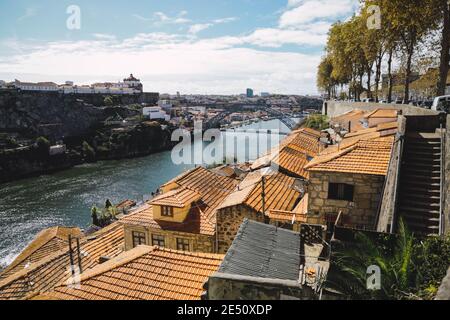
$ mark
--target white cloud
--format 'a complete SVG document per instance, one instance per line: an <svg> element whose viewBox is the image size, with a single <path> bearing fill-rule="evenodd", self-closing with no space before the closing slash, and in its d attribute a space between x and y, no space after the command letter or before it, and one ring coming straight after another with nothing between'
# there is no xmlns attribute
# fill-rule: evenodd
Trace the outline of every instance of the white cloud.
<svg viewBox="0 0 450 320"><path fill-rule="evenodd" d="M203 24L195 24L189 27L189 33L193 34L197 34L199 32L207 29L213 26L213 24L211 23L207 23Z"/></svg>
<svg viewBox="0 0 450 320"><path fill-rule="evenodd" d="M115 40L116 38L116 36L115 35L105 34L97 33L95 33L93 34L94 38L101 40Z"/></svg>
<svg viewBox="0 0 450 320"><path fill-rule="evenodd" d="M26 9L24 15L21 16L16 20L19 21L19 22L25 20L34 16L36 16L37 12L37 9L35 8L29 7L27 8Z"/></svg>
<svg viewBox="0 0 450 320"><path fill-rule="evenodd" d="M309 0L297 1L289 1L288 5L295 6L295 7L283 13L280 18L279 25L282 28L300 26L314 21L317 19L335 19L344 16L350 15L354 12L358 2L355 0Z"/></svg>
<svg viewBox="0 0 450 320"><path fill-rule="evenodd" d="M247 40L237 37L228 37L198 40L187 36L154 33L150 34L140 34L126 40L105 40L49 42L36 48L25 54L20 54L0 60L0 79L18 78L24 81L38 81L49 80L61 83L67 80L73 80L79 83L90 83L98 81L115 81L130 73L138 75L143 80L146 91L200 93L216 93L231 94L240 93L250 86L257 90L284 93L315 93L315 69L320 59L320 56L289 52L273 52L237 47Z"/></svg>
<svg viewBox="0 0 450 320"><path fill-rule="evenodd" d="M191 22L191 20L184 17L189 13L186 11L180 11L176 16L172 17L169 16L163 12L155 12L151 18L148 18L138 14L133 14L133 17L144 22L151 22L155 25L176 24L186 24Z"/></svg>

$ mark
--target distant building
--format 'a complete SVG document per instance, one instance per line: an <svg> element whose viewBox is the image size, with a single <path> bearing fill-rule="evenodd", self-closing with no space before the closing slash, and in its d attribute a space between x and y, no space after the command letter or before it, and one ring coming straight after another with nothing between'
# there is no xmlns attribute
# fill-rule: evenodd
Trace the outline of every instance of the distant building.
<svg viewBox="0 0 450 320"><path fill-rule="evenodd" d="M151 120L161 120L170 121L170 115L166 114L162 108L157 106L155 107L144 107L143 110L143 115Z"/></svg>
<svg viewBox="0 0 450 320"><path fill-rule="evenodd" d="M270 93L268 92L261 92L260 96L261 94L261 97L269 97L270 95Z"/></svg>
<svg viewBox="0 0 450 320"><path fill-rule="evenodd" d="M13 82L14 87L24 91L39 91L54 92L59 91L59 88L57 84L52 82L44 82L34 83L22 82L16 79L14 83Z"/></svg>
<svg viewBox="0 0 450 320"><path fill-rule="evenodd" d="M6 87L6 82L2 80L0 80L0 88L2 88Z"/></svg>
<svg viewBox="0 0 450 320"><path fill-rule="evenodd" d="M248 87L246 95L248 98L252 98L254 97L254 93L253 89L249 88Z"/></svg>

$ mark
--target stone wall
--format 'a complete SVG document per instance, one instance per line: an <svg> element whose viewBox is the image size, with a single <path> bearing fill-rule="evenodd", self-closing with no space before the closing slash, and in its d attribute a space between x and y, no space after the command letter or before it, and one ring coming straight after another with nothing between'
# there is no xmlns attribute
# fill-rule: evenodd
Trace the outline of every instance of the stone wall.
<svg viewBox="0 0 450 320"><path fill-rule="evenodd" d="M287 280L271 279L234 275L217 272L210 277L207 283L207 291L206 298L209 300L263 300L315 300L316 297L310 287L299 285L297 281Z"/></svg>
<svg viewBox="0 0 450 320"><path fill-rule="evenodd" d="M399 133L396 137L392 150L390 162L383 193L381 205L377 223L377 231L382 232L389 232L393 223L393 219L395 212L397 198L398 176L400 168L403 145L403 141L401 138L406 133L406 118L403 116L399 116Z"/></svg>
<svg viewBox="0 0 450 320"><path fill-rule="evenodd" d="M342 211L345 225L366 229L373 229L375 226L376 218L381 198L381 194L383 189L384 176L369 175L346 173L322 172L313 172L310 173L310 185L308 188L309 197L308 210L308 215L315 217L320 216L324 222L326 214L337 214ZM353 203L346 201L328 199L328 193L329 183L342 183L349 184L354 186L354 199Z"/></svg>
<svg viewBox="0 0 450 320"><path fill-rule="evenodd" d="M244 219L246 218L260 222L265 222L264 216L261 214L243 205L240 205L232 207L218 210L216 217L217 217L217 226L218 248L218 253L226 253L231 245Z"/></svg>
<svg viewBox="0 0 450 320"><path fill-rule="evenodd" d="M322 114L331 117L335 117L356 109L364 110L368 111L372 111L376 109L392 109L401 110L403 115L437 115L438 113L434 111L428 109L416 107L408 105L396 104L387 104L369 103L357 102L335 101L327 101L323 103Z"/></svg>
<svg viewBox="0 0 450 320"><path fill-rule="evenodd" d="M450 115L448 115L447 120L445 138L445 151L444 149L445 155L445 171L444 179L445 177L444 188L445 205L444 212L444 233L450 234Z"/></svg>
<svg viewBox="0 0 450 320"><path fill-rule="evenodd" d="M135 226L125 225L125 249L130 251L133 247L132 231L142 232L146 234L146 244L152 246L152 235L161 235L165 237L165 248L177 250L177 238L189 239L190 251L194 252L211 253L215 253L215 237L206 235L186 233L182 232L171 231L156 229L140 226Z"/></svg>

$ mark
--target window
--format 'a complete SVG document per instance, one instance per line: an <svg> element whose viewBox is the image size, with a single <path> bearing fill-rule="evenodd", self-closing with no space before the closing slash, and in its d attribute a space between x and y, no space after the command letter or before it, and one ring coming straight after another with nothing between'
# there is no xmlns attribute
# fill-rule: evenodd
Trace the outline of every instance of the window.
<svg viewBox="0 0 450 320"><path fill-rule="evenodd" d="M173 207L163 206L161 208L161 215L167 217L173 217Z"/></svg>
<svg viewBox="0 0 450 320"><path fill-rule="evenodd" d="M328 199L337 200L343 200L353 202L354 194L354 186L352 185L337 183L329 183Z"/></svg>
<svg viewBox="0 0 450 320"><path fill-rule="evenodd" d="M132 234L133 244L133 248L139 245L145 245L146 243L146 238L145 233L139 232L134 232L133 230Z"/></svg>
<svg viewBox="0 0 450 320"><path fill-rule="evenodd" d="M177 238L177 250L184 251L190 251L189 240L187 239Z"/></svg>
<svg viewBox="0 0 450 320"><path fill-rule="evenodd" d="M154 246L165 247L165 237L160 235L152 235L152 245Z"/></svg>

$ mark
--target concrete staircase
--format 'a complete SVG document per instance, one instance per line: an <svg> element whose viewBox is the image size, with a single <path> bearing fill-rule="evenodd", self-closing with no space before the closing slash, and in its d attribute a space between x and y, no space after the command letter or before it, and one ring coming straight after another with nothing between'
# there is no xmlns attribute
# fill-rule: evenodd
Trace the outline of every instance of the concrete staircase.
<svg viewBox="0 0 450 320"><path fill-rule="evenodd" d="M435 133L410 133L406 135L401 169L399 195L398 215L402 217L409 230L418 236L426 236L439 234L440 219L440 199L441 177L441 138L439 134Z"/></svg>

